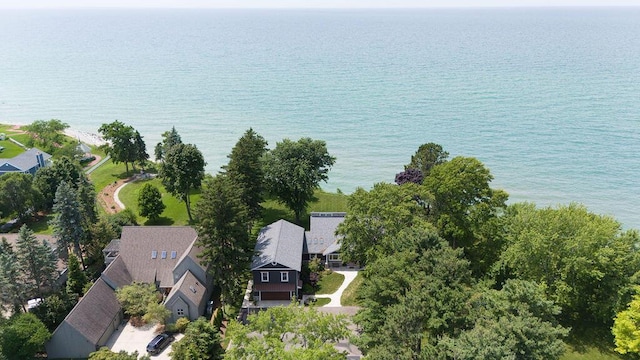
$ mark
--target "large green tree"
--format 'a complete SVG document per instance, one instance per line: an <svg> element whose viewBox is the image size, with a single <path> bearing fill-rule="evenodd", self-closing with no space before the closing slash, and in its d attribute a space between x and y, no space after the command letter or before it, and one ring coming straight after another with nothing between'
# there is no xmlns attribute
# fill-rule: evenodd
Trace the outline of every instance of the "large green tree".
<svg viewBox="0 0 640 360"><path fill-rule="evenodd" d="M206 164L202 155L195 145L179 143L171 147L164 156L164 160L160 165L160 169L159 176L163 185L167 191L185 203L190 223L194 221L191 212L190 192L195 189L199 189L204 176L204 168Z"/></svg>
<svg viewBox="0 0 640 360"><path fill-rule="evenodd" d="M621 311L616 315L612 329L616 347L616 351L622 354L640 354L640 294L636 294L625 310Z"/></svg>
<svg viewBox="0 0 640 360"><path fill-rule="evenodd" d="M324 314L313 308L305 308L293 304L287 307L273 307L249 316L247 326L237 322L229 322L227 336L234 345L226 351L225 358L230 360L251 359L276 360L318 359L337 360L346 357L333 346L341 340L348 338L351 334L347 327L348 321L344 315Z"/></svg>
<svg viewBox="0 0 640 360"><path fill-rule="evenodd" d="M506 246L501 256L501 267L508 276L537 282L546 286L548 297L561 307L567 320L587 320L610 324L618 308L629 300L624 295L631 291L632 277L640 267L640 258L636 249L640 239L639 232L632 230L622 231L620 223L608 216L602 216L591 213L583 206L573 204L568 206L551 207L538 209L532 204L511 205L505 217L505 230Z"/></svg>
<svg viewBox="0 0 640 360"><path fill-rule="evenodd" d="M165 155L169 150L172 147L177 144L182 143L181 137L174 127L169 131L167 131L162 134L162 141L156 144L154 151L156 161L163 161Z"/></svg>
<svg viewBox="0 0 640 360"><path fill-rule="evenodd" d="M241 295L241 291L253 254L255 240L249 237L249 232L247 227L248 219L248 211L241 198L241 191L226 175L219 175L215 177L206 177L201 197L196 208L198 241L203 250L201 256L204 263L208 265L209 271L222 291L223 298L226 302L235 304Z"/></svg>
<svg viewBox="0 0 640 360"><path fill-rule="evenodd" d="M104 139L109 142L103 148L107 154L111 156L112 161L116 164L122 162L125 164L126 172L129 173L129 164L133 165L137 162L143 162L148 158L142 138L138 132L131 126L116 120L115 122L102 124L98 130L102 135Z"/></svg>
<svg viewBox="0 0 640 360"><path fill-rule="evenodd" d="M37 316L43 323L49 331L53 332L58 327L73 308L77 302L77 297L75 294L70 296L66 293L62 292L59 294L55 294L45 297L41 303L36 307L30 310L30 312Z"/></svg>
<svg viewBox="0 0 640 360"><path fill-rule="evenodd" d="M21 127L32 135L29 146L37 145L45 151L52 153L64 143L64 135L61 133L70 126L68 124L56 119L52 119L48 121L40 120L35 121L32 123L23 127Z"/></svg>
<svg viewBox="0 0 640 360"><path fill-rule="evenodd" d="M51 334L40 320L34 315L30 313L21 313L11 319L9 325L2 328L2 336L0 336L0 347L8 360L14 360L33 359L38 352L44 351L44 345L50 339Z"/></svg>
<svg viewBox="0 0 640 360"><path fill-rule="evenodd" d="M341 257L347 261L358 262L362 265L371 263L380 258L394 253L402 240L396 236L406 228L427 226L429 219L429 194L425 188L412 183L408 183L402 186L385 183L378 183L369 191L359 188L347 198L347 215L343 223L339 225L337 233L342 236Z"/></svg>
<svg viewBox="0 0 640 360"><path fill-rule="evenodd" d="M113 352L106 347L101 347L98 351L90 353L89 360L150 360L150 356L146 354L139 357L137 350L132 353L127 353L126 351L122 350L118 352Z"/></svg>
<svg viewBox="0 0 640 360"><path fill-rule="evenodd" d="M196 321L189 323L185 332L185 336L179 341L173 344L171 353L169 355L172 360L181 360L202 359L217 360L223 358L224 351L220 344L220 340L219 331L211 324L203 318L196 319Z"/></svg>
<svg viewBox="0 0 640 360"><path fill-rule="evenodd" d="M26 295L25 292L26 287L23 278L23 274L18 261L18 257L11 245L7 241L3 236L0 248L0 308L4 310L12 310L5 307L9 306L14 310L22 308L25 311L24 304Z"/></svg>
<svg viewBox="0 0 640 360"><path fill-rule="evenodd" d="M63 254L66 254L69 247L73 247L75 255L80 259L83 269L85 268L84 263L84 259L81 248L81 244L85 238L85 229L80 205L77 192L71 185L66 182L62 182L57 190L53 208L54 216L50 223L53 229L53 233L57 240L58 245Z"/></svg>
<svg viewBox="0 0 640 360"><path fill-rule="evenodd" d="M262 166L262 158L267 150L267 141L250 127L238 141L233 148L229 156L229 163L224 168L228 176L241 191L241 196L242 200L248 209L250 218L254 220L259 218L262 209L260 204L263 200L264 192L264 172Z"/></svg>
<svg viewBox="0 0 640 360"><path fill-rule="evenodd" d="M446 162L449 154L443 149L441 145L430 142L420 145L416 153L412 156L409 164L405 165L405 170L416 169L420 171L424 177L429 176L431 169L435 166Z"/></svg>
<svg viewBox="0 0 640 360"><path fill-rule="evenodd" d="M80 264L77 257L75 255L71 254L68 259L67 266L67 280L66 287L67 293L72 294L76 294L79 296L83 296L83 290L88 281L87 277L83 270L80 268Z"/></svg>
<svg viewBox="0 0 640 360"><path fill-rule="evenodd" d="M286 139L277 143L275 148L265 154L263 162L266 186L270 193L276 196L278 200L287 206L294 212L296 220L299 224L302 214L313 197L315 190L319 188L319 182L328 180L328 172L336 159L328 153L325 141L302 138L296 142Z"/></svg>
<svg viewBox="0 0 640 360"><path fill-rule="evenodd" d="M44 292L44 288L52 286L57 275L56 268L57 259L50 246L45 240L39 242L31 230L24 224L20 230L16 243L17 247L16 251L18 263L23 273L27 286L33 288L38 295L42 296Z"/></svg>
<svg viewBox="0 0 640 360"><path fill-rule="evenodd" d="M140 216L148 217L151 222L156 221L159 217L166 207L162 200L162 196L158 188L152 185L147 183L141 189L137 199L139 211Z"/></svg>
<svg viewBox="0 0 640 360"><path fill-rule="evenodd" d="M39 194L36 189L32 186L33 178L30 174L18 173L10 173L0 176L0 217L17 216L21 221L25 221L31 214L39 198Z"/></svg>
<svg viewBox="0 0 640 360"><path fill-rule="evenodd" d="M160 295L157 291L156 286L153 284L139 283L136 282L116 289L116 297L122 306L126 314L136 317L141 317L145 315L150 307L159 302L158 296Z"/></svg>
<svg viewBox="0 0 640 360"><path fill-rule="evenodd" d="M51 166L40 168L36 173L33 180L34 187L39 190L43 197L43 208L47 210L51 209L54 203L55 195L58 188L62 182L66 182L76 188L81 181L88 182L78 162L68 157L63 156L55 161Z"/></svg>

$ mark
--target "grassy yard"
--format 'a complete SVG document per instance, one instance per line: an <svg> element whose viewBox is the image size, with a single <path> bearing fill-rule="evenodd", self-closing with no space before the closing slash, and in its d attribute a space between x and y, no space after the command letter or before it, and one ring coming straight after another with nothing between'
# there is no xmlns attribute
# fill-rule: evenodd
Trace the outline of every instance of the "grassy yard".
<svg viewBox="0 0 640 360"><path fill-rule="evenodd" d="M170 194L166 192L159 179L155 178L150 180L133 182L128 184L122 188L119 194L120 201L128 208L130 208L136 215L138 219L138 223L148 225L188 225L188 218L185 204ZM157 222L150 223L147 218L138 216L138 208L137 201L138 195L143 186L148 183L151 184L159 189L162 195L163 203L167 206ZM191 193L192 210L192 214L196 204L200 197L200 191L196 190Z"/></svg>
<svg viewBox="0 0 640 360"><path fill-rule="evenodd" d="M324 273L321 279L318 283L319 287L315 294L332 294L337 291L344 281L344 275L334 272Z"/></svg>
<svg viewBox="0 0 640 360"><path fill-rule="evenodd" d="M573 329L565 342L568 344L566 353L561 358L561 360L618 360L629 359L629 357L624 357L614 351L613 339L609 329L600 326L596 326L586 323L581 323L573 326Z"/></svg>
<svg viewBox="0 0 640 360"><path fill-rule="evenodd" d="M329 298L323 297L319 297L321 298L316 298L316 301L312 304L317 307L321 307L330 303L331 299Z"/></svg>
<svg viewBox="0 0 640 360"><path fill-rule="evenodd" d="M344 291L341 297L341 304L344 306L358 306L360 305L357 300L357 292L363 281L363 276L359 273L351 283L350 283Z"/></svg>

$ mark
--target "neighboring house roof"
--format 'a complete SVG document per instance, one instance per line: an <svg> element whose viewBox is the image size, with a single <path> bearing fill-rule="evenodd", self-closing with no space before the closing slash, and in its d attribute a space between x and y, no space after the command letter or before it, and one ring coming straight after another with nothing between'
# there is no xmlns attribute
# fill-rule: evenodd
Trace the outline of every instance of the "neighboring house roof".
<svg viewBox="0 0 640 360"><path fill-rule="evenodd" d="M98 279L90 289L66 317L64 321L74 328L86 338L93 343L97 344L101 338L109 328L112 321L121 310L121 307L115 296L115 291L101 279Z"/></svg>
<svg viewBox="0 0 640 360"><path fill-rule="evenodd" d="M261 229L256 243L255 250L256 254L254 255L251 270L254 270L269 264L279 264L289 268L301 271L301 264L304 236L304 228L284 220L280 220Z"/></svg>
<svg viewBox="0 0 640 360"><path fill-rule="evenodd" d="M125 226L122 230L119 253L134 281L150 283L159 282L159 287L172 287L174 283L172 271L185 252L190 251L197 237L197 233L193 228L186 226Z"/></svg>
<svg viewBox="0 0 640 360"><path fill-rule="evenodd" d="M45 163L50 160L52 156L36 148L32 148L12 158L4 160L3 162L0 162L0 168L4 171L20 171L25 172L35 167L39 167L37 156L41 154Z"/></svg>
<svg viewBox="0 0 640 360"><path fill-rule="evenodd" d="M111 287L115 289L124 286L131 284L133 280L132 277L123 261L121 256L117 256L114 261L111 262L103 272L100 277Z"/></svg>
<svg viewBox="0 0 640 360"><path fill-rule="evenodd" d="M340 250L340 245L339 239L335 233L338 225L345 220L346 213L342 212L313 212L310 216L310 231L305 232L305 242L304 253L313 254L321 254L325 255Z"/></svg>
<svg viewBox="0 0 640 360"><path fill-rule="evenodd" d="M190 271L186 271L185 273L175 285L167 297L165 303L171 303L175 296L180 296L197 306L201 305L206 299L206 290L205 285L200 282Z"/></svg>
<svg viewBox="0 0 640 360"><path fill-rule="evenodd" d="M79 152L84 153L89 153L91 152L91 148L87 145L83 143L80 142L77 146L76 148Z"/></svg>

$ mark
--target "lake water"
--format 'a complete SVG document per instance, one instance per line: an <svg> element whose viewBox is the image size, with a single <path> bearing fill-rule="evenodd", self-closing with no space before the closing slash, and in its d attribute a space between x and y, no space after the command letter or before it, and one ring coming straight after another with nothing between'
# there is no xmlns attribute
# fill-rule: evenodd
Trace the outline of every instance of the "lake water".
<svg viewBox="0 0 640 360"><path fill-rule="evenodd" d="M140 130L151 152L161 133L175 126L185 142L195 143L204 154L209 172L217 172L236 141L249 126L265 137L271 147L285 137L296 139L305 136L324 140L337 160L324 189L351 192L358 186L369 188L376 182L391 182L421 143L438 142L451 154L478 157L495 176L493 186L506 189L512 201L532 201L540 205L583 203L592 211L617 217L627 228L640 228L640 57L640 9L557 9L379 10L0 10L0 123L22 123L57 118L82 131L96 132L101 124L118 119Z"/></svg>

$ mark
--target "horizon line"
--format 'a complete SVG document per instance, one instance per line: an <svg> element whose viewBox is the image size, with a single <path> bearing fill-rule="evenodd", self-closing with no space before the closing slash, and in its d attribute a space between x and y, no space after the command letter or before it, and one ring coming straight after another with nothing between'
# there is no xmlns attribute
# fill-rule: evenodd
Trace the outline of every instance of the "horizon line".
<svg viewBox="0 0 640 360"><path fill-rule="evenodd" d="M519 9L536 8L540 9L549 8L640 8L640 4L549 4L539 5L533 4L493 5L441 5L409 6L346 6L342 7L332 6L316 6L312 7L298 6L250 6L246 7L238 6L192 6L188 5L184 6L129 6L115 5L113 6L104 4L92 6L58 5L53 4L42 6L9 6L5 7L0 5L0 9L15 10L43 10L62 9L69 10L76 9L80 10L89 9L156 9L160 10L197 9L220 10L390 10L441 9Z"/></svg>

